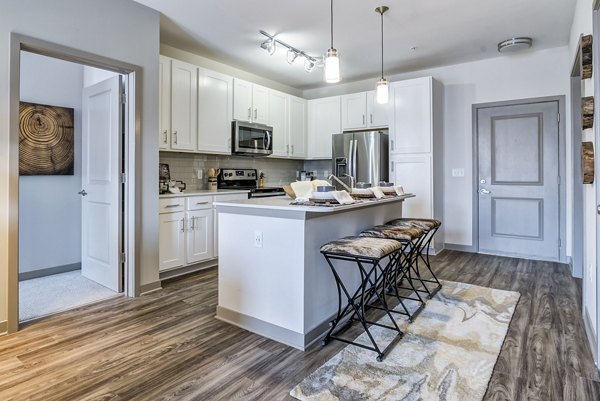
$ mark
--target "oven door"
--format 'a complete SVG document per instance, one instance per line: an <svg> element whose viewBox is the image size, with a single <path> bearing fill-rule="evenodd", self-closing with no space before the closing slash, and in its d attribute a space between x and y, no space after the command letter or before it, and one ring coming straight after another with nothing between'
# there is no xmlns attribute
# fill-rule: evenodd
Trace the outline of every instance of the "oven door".
<svg viewBox="0 0 600 401"><path fill-rule="evenodd" d="M273 131L272 127L260 124L256 124L234 121L233 124L233 141L234 147L233 152L239 154L266 155L272 154L272 135Z"/></svg>

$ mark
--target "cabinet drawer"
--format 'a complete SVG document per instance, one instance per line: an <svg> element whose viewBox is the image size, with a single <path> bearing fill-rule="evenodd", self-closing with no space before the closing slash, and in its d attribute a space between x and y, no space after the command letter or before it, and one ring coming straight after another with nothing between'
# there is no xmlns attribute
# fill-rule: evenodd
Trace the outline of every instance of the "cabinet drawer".
<svg viewBox="0 0 600 401"><path fill-rule="evenodd" d="M159 199L159 213L163 213L180 212L185 210L185 198L181 197L177 197L175 198L171 198Z"/></svg>
<svg viewBox="0 0 600 401"><path fill-rule="evenodd" d="M213 196L209 196L203 195L205 196L191 196L187 198L187 205L186 210L190 211L193 210L209 209L212 208Z"/></svg>

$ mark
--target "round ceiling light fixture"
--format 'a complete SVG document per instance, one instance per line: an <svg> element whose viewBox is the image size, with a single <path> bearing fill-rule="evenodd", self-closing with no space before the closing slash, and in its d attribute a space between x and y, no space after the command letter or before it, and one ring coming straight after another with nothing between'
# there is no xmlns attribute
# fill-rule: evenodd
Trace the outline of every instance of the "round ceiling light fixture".
<svg viewBox="0 0 600 401"><path fill-rule="evenodd" d="M527 49L532 47L533 40L529 37L516 37L518 38L513 38L505 40L501 42L497 45L498 52L503 53L513 52L522 50Z"/></svg>

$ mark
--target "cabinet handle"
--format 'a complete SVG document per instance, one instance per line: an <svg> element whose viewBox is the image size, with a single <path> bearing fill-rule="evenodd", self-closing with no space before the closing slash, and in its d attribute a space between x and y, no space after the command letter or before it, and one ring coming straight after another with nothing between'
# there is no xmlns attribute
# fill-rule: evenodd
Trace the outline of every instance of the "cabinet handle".
<svg viewBox="0 0 600 401"><path fill-rule="evenodd" d="M391 148L393 152L394 149L394 140L391 140Z"/></svg>
<svg viewBox="0 0 600 401"><path fill-rule="evenodd" d="M181 221L182 225L181 228L181 232L185 232L185 218L182 218Z"/></svg>
<svg viewBox="0 0 600 401"><path fill-rule="evenodd" d="M169 205L166 205L165 208L171 208L181 206L181 204L173 204Z"/></svg>
<svg viewBox="0 0 600 401"><path fill-rule="evenodd" d="M365 116L363 113L362 118L362 123L364 126L365 122Z"/></svg>
<svg viewBox="0 0 600 401"><path fill-rule="evenodd" d="M394 164L392 161L391 166L391 171L394 172Z"/></svg>
<svg viewBox="0 0 600 401"><path fill-rule="evenodd" d="M373 116L371 112L370 117L370 124L373 124Z"/></svg>
<svg viewBox="0 0 600 401"><path fill-rule="evenodd" d="M196 205L200 205L207 204L210 202L206 201L204 202L197 202Z"/></svg>
<svg viewBox="0 0 600 401"><path fill-rule="evenodd" d="M258 119L257 118L257 108L255 108L254 111L254 120Z"/></svg>
<svg viewBox="0 0 600 401"><path fill-rule="evenodd" d="M292 143L291 148L291 154L294 154L294 146Z"/></svg>
<svg viewBox="0 0 600 401"><path fill-rule="evenodd" d="M176 131L174 131L173 134L174 144L177 144L177 136L178 132Z"/></svg>
<svg viewBox="0 0 600 401"><path fill-rule="evenodd" d="M251 107L248 107L248 118L250 121L251 117Z"/></svg>
<svg viewBox="0 0 600 401"><path fill-rule="evenodd" d="M166 134L168 134L167 130L164 130L163 134L164 136L164 143L167 144L168 135Z"/></svg>
<svg viewBox="0 0 600 401"><path fill-rule="evenodd" d="M231 151L231 137L229 137L228 140L228 144L227 146L229 151Z"/></svg>
<svg viewBox="0 0 600 401"><path fill-rule="evenodd" d="M289 154L290 152L289 144L287 145L286 146L286 153Z"/></svg>
<svg viewBox="0 0 600 401"><path fill-rule="evenodd" d="M195 221L196 217L192 217L191 220L191 222L190 231L194 231L195 229Z"/></svg>

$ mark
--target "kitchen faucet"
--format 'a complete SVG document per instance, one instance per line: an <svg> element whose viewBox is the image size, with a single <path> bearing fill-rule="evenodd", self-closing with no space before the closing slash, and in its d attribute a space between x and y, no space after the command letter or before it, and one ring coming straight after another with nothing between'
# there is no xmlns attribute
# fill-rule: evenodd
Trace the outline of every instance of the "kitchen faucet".
<svg viewBox="0 0 600 401"><path fill-rule="evenodd" d="M337 181L340 184L350 193L352 192L352 189L348 187L345 183L336 176L333 174L332 174L327 178L331 180L333 179ZM354 179L351 175L351 187L353 187L353 179Z"/></svg>
<svg viewBox="0 0 600 401"><path fill-rule="evenodd" d="M356 181L354 176L347 174L345 174L345 176L350 178L350 187L353 188L355 187L355 181Z"/></svg>

